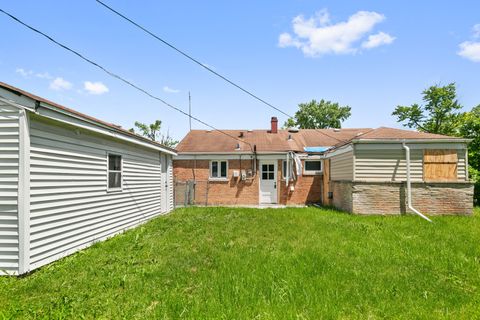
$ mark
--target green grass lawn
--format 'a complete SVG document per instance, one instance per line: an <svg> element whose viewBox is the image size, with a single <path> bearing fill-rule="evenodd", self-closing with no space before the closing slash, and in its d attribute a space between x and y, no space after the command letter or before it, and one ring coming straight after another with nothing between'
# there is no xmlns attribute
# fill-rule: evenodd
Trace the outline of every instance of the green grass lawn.
<svg viewBox="0 0 480 320"><path fill-rule="evenodd" d="M361 319L390 318L469 319L480 318L480 210L472 217L435 217L432 224L414 216L389 217L369 216L355 216L313 208L282 209L194 208L182 209L45 267L24 278L0 277L0 318L49 318L204 319L319 319L324 318Z"/></svg>

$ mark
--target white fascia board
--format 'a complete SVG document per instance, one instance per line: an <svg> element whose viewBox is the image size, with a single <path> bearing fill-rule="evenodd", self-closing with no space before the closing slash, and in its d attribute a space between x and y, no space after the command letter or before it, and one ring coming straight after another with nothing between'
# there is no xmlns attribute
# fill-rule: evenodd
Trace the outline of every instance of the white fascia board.
<svg viewBox="0 0 480 320"><path fill-rule="evenodd" d="M253 154L249 153L226 154L213 153L209 153L211 154L179 154L175 156L173 156L173 160L226 160L233 159L238 160L241 156L242 158L243 159L249 159L253 158Z"/></svg>
<svg viewBox="0 0 480 320"><path fill-rule="evenodd" d="M375 143L384 144L394 144L413 143L411 144L420 143L468 143L474 140L473 139L457 138L442 138L438 139L383 139L357 139L351 140L352 143L359 144Z"/></svg>
<svg viewBox="0 0 480 320"><path fill-rule="evenodd" d="M32 99L28 97L21 95L20 96L16 94L9 90L0 87L0 99L4 102L9 104L15 107L23 109L34 110L36 102Z"/></svg>
<svg viewBox="0 0 480 320"><path fill-rule="evenodd" d="M54 120L68 124L91 131L119 139L125 141L169 154L176 155L176 153L170 150L163 148L159 145L138 139L125 134L120 131L117 131L112 128L88 119L76 115L64 110L59 109L45 103L41 102L40 107L36 110L36 114Z"/></svg>
<svg viewBox="0 0 480 320"><path fill-rule="evenodd" d="M34 110L34 108L30 108L19 104L7 99L3 98L0 95L0 101L8 105L18 109L21 110L26 110L24 109L30 110Z"/></svg>
<svg viewBox="0 0 480 320"><path fill-rule="evenodd" d="M326 158L325 154L302 154L297 153L298 157L303 160L317 160L324 159Z"/></svg>
<svg viewBox="0 0 480 320"><path fill-rule="evenodd" d="M349 152L353 151L353 145L351 144L349 144L344 146L337 148L339 149L334 149L330 152L326 153L325 157L326 159L343 154Z"/></svg>
<svg viewBox="0 0 480 320"><path fill-rule="evenodd" d="M412 150L415 149L463 149L467 148L467 143L459 141L450 141L452 140L446 142L436 141L421 142L417 141L405 142ZM403 142L394 142L390 141L389 143L355 143L355 150L388 150L403 149Z"/></svg>
<svg viewBox="0 0 480 320"><path fill-rule="evenodd" d="M238 159L242 156L242 159L250 159L254 157L254 154L251 152L238 152L234 153L230 152L200 152L190 153L182 152L172 158L175 160L210 160L214 159L217 160L234 159ZM289 152L280 152L270 153L272 152L265 153L257 152L257 159L284 159Z"/></svg>

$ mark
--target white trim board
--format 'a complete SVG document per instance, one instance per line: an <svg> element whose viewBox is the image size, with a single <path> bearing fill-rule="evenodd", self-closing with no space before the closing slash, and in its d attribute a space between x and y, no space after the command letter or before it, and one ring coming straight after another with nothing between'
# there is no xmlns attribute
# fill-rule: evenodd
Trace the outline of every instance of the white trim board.
<svg viewBox="0 0 480 320"><path fill-rule="evenodd" d="M27 273L30 269L30 135L28 114L25 110L21 110L19 118L19 161L18 194L18 226L19 256L18 273L21 274Z"/></svg>

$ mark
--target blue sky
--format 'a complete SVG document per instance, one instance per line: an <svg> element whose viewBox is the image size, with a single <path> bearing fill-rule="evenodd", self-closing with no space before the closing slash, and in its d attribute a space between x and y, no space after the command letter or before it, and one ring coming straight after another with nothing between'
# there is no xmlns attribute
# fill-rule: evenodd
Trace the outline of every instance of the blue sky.
<svg viewBox="0 0 480 320"><path fill-rule="evenodd" d="M480 1L307 1L123 1L104 1L123 12L208 65L290 114L294 114L298 103L316 99L332 100L352 107L352 117L344 123L344 127L399 126L390 114L396 105L420 102L422 89L434 84L457 83L459 100L467 110L480 103L480 26ZM130 80L185 110L188 106L188 90L192 95L192 114L219 128L268 128L270 116L276 115L283 124L285 117L253 99L202 69L107 11L93 0L75 1L1 1L0 7L6 10ZM188 119L105 74L0 14L2 45L0 49L0 68L1 80L98 118L130 128L136 120L150 123L159 118L174 137L182 138L188 130ZM193 128L203 128L200 124L193 123Z"/></svg>

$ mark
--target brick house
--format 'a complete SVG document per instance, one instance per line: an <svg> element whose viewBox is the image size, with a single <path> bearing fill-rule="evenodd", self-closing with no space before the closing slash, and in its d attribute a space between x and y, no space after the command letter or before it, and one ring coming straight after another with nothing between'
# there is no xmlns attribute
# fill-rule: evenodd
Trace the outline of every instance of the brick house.
<svg viewBox="0 0 480 320"><path fill-rule="evenodd" d="M398 214L412 211L416 209L428 214L471 214L473 205L473 185L468 179L467 139L383 127L375 129L366 128L350 129L306 129L278 130L278 119L272 116L270 130L223 130L223 132L207 130L191 130L177 146L178 155L173 160L174 174L177 181L193 181L195 188L195 203L201 205L303 205L311 203L330 205L349 212L361 214Z"/></svg>

